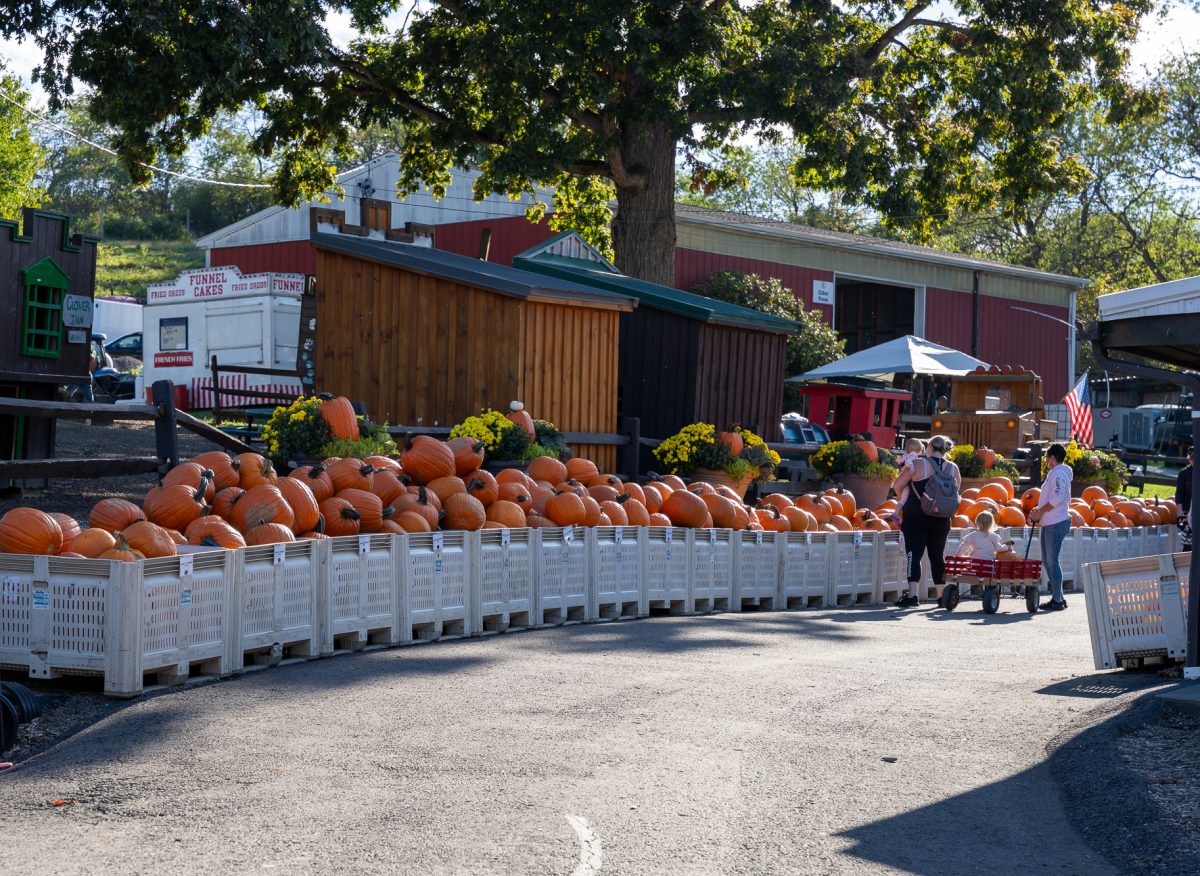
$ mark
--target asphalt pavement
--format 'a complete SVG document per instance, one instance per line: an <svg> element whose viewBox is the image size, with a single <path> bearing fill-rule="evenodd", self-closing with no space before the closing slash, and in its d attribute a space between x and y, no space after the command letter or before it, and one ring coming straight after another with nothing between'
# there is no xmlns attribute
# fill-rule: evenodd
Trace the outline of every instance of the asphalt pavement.
<svg viewBox="0 0 1200 876"><path fill-rule="evenodd" d="M1005 599L994 617L966 600L957 612L876 608L677 617L560 628L349 655L264 670L230 680L147 697L0 777L0 874L257 873L812 874L1116 874L1072 827L1049 760L1059 745L1116 716L1157 679L1092 670L1084 600L1075 594L1068 611L1030 617L1022 600Z"/></svg>

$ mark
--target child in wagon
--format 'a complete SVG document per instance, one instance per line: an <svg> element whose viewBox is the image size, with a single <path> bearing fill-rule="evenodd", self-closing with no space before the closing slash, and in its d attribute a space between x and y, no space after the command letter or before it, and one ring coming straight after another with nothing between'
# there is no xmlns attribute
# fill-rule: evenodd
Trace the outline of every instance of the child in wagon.
<svg viewBox="0 0 1200 876"><path fill-rule="evenodd" d="M976 528L968 532L963 538L955 555L990 560L994 559L997 551L1004 547L999 535L993 531L994 521L993 515L987 511L980 511L976 518L975 523Z"/></svg>

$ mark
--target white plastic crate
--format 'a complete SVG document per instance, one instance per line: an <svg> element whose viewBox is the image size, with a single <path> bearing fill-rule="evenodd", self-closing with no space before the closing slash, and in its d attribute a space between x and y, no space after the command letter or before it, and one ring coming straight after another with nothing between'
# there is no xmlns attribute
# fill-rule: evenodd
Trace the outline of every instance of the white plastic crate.
<svg viewBox="0 0 1200 876"><path fill-rule="evenodd" d="M644 527L594 527L587 532L591 554L590 571L591 588L589 618L598 621L642 617L648 615L648 608L643 565L644 549L643 539Z"/></svg>
<svg viewBox="0 0 1200 876"><path fill-rule="evenodd" d="M1145 658L1181 659L1186 656L1186 595L1191 555L1182 553L1087 564L1082 568L1087 592L1087 607L1095 667L1099 669L1110 669L1139 662Z"/></svg>
<svg viewBox="0 0 1200 876"><path fill-rule="evenodd" d="M472 579L476 595L472 603L477 606L472 622L473 631L484 633L503 632L512 629L528 628L532 626L535 597L534 546L535 538L531 529L505 529L501 530L482 530L472 536L477 545L476 569Z"/></svg>
<svg viewBox="0 0 1200 876"><path fill-rule="evenodd" d="M728 529L701 529L688 531L692 611L699 612L728 611L732 603L734 539L736 533Z"/></svg>
<svg viewBox="0 0 1200 876"><path fill-rule="evenodd" d="M876 533L856 531L848 532L827 533L830 555L829 575L826 602L832 606L847 606L871 604L875 598L878 555Z"/></svg>
<svg viewBox="0 0 1200 876"><path fill-rule="evenodd" d="M327 608L321 639L323 654L342 649L358 650L369 645L384 646L398 644L410 638L411 630L405 628L399 611L396 562L400 552L399 536L379 533L340 537L317 541L323 551L328 585L323 601Z"/></svg>
<svg viewBox="0 0 1200 876"><path fill-rule="evenodd" d="M234 629L232 618L237 581L238 557L234 551L211 550L172 557L149 559L141 563L142 595L140 641L141 663L134 684L140 690L143 675L154 671L160 683L182 683L194 671L211 675L225 675L232 671L231 635Z"/></svg>
<svg viewBox="0 0 1200 876"><path fill-rule="evenodd" d="M890 603L898 601L905 591L909 590L908 576L907 554L903 538L899 530L874 533L878 555L876 583L873 599L874 603ZM948 541L945 551L946 555L953 552ZM928 599L928 590L926 594L917 594ZM936 598L936 588L932 594Z"/></svg>
<svg viewBox="0 0 1200 876"><path fill-rule="evenodd" d="M781 573L779 542L783 540L783 533L756 531L735 532L734 546L733 609L741 611L749 606L772 611L779 594Z"/></svg>
<svg viewBox="0 0 1200 876"><path fill-rule="evenodd" d="M781 571L779 595L779 608L794 609L821 607L826 605L829 588L829 557L828 534L824 532L806 532L802 533L787 533L780 539L781 561Z"/></svg>
<svg viewBox="0 0 1200 876"><path fill-rule="evenodd" d="M140 564L86 559L0 554L0 667L28 672L32 678L54 678L64 675L95 674L104 676L106 693L119 696L134 695L141 690L139 623L125 623L125 619L140 619Z"/></svg>
<svg viewBox="0 0 1200 876"><path fill-rule="evenodd" d="M248 653L255 662L275 663L282 657L317 657L320 650L320 600L327 583L324 573L320 540L304 539L291 543L256 546L234 551L240 562L237 572L234 626L239 635L232 637L231 669L236 672L243 668Z"/></svg>
<svg viewBox="0 0 1200 876"><path fill-rule="evenodd" d="M1128 559L1146 556L1144 532L1144 527L1122 527L1113 530L1114 554L1113 559Z"/></svg>
<svg viewBox="0 0 1200 876"><path fill-rule="evenodd" d="M407 624L412 640L427 641L445 637L464 636L472 633L471 620L473 613L469 604L472 588L471 577L473 569L472 546L465 531L404 534L398 537L402 540L399 582L400 603L407 606Z"/></svg>
<svg viewBox="0 0 1200 876"><path fill-rule="evenodd" d="M537 529L536 549L537 553L536 573L537 589L534 622L536 626L583 622L589 619L589 554L586 530L571 527Z"/></svg>
<svg viewBox="0 0 1200 876"><path fill-rule="evenodd" d="M649 609L663 609L673 614L690 613L694 610L689 601L689 581L690 561L686 529L668 527L653 526L646 527L643 536L643 563L647 604Z"/></svg>
<svg viewBox="0 0 1200 876"><path fill-rule="evenodd" d="M1146 527L1146 555L1157 555L1173 553L1177 550L1177 528L1172 524L1165 524Z"/></svg>

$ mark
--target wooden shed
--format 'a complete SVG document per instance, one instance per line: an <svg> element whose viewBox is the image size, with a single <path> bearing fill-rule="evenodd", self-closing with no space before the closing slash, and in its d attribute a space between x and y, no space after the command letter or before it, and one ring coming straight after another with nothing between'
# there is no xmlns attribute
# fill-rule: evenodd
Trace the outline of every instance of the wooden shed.
<svg viewBox="0 0 1200 876"><path fill-rule="evenodd" d="M69 233L69 216L26 208L23 213L23 227L11 220L0 220L0 309L9 315L0 348L0 396L42 401L55 400L59 385L81 385L90 383L89 358L96 261L96 239ZM55 420L0 415L0 459L45 458L54 457Z"/></svg>
<svg viewBox="0 0 1200 876"><path fill-rule="evenodd" d="M316 376L318 387L364 402L372 418L402 425L450 426L485 407L503 409L512 399L522 400L534 416L551 421L562 431L611 433L617 430L617 376L619 317L636 307L632 296L416 245L335 233L315 232L317 309ZM614 446L576 445L575 451L611 471L616 463Z"/></svg>
<svg viewBox="0 0 1200 876"><path fill-rule="evenodd" d="M642 435L663 439L691 422L705 421L723 428L735 423L755 429L769 441L779 441L787 337L799 329L796 323L768 314L625 276L572 231L518 255L513 265L541 274L636 298L639 308L620 316L620 379L619 414L640 418Z"/></svg>

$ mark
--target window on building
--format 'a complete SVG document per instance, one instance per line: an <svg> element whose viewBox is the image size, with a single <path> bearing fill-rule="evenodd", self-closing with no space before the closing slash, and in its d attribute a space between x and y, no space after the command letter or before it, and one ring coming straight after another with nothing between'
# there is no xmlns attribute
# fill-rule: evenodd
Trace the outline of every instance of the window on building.
<svg viewBox="0 0 1200 876"><path fill-rule="evenodd" d="M68 276L50 259L46 257L23 272L24 300L22 331L22 351L24 355L45 358L57 358L61 357L63 338L63 299L69 285Z"/></svg>
<svg viewBox="0 0 1200 876"><path fill-rule="evenodd" d="M990 385L985 396L985 410L996 411L1000 411L1007 410L1011 404L1011 393L1009 388L1001 385Z"/></svg>

